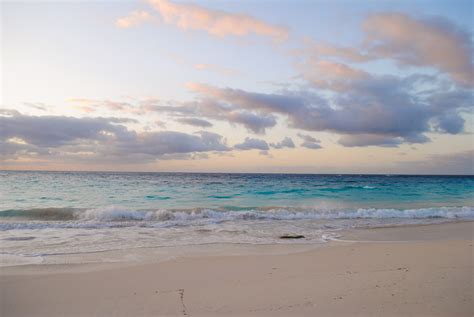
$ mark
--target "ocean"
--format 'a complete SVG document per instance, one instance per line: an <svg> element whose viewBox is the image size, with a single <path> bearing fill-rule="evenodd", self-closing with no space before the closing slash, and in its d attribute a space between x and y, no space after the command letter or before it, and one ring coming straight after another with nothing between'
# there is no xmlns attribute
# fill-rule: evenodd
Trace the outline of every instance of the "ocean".
<svg viewBox="0 0 474 317"><path fill-rule="evenodd" d="M89 254L97 254L96 259L107 261L99 255L114 250L126 255L129 250L216 244L321 244L338 237L341 230L350 228L432 223L452 221L474 220L474 176L344 175L254 174L164 173L67 172L0 171L0 266L39 263L49 263L60 256L75 255L75 262ZM279 239L284 234L304 235L304 240Z"/></svg>

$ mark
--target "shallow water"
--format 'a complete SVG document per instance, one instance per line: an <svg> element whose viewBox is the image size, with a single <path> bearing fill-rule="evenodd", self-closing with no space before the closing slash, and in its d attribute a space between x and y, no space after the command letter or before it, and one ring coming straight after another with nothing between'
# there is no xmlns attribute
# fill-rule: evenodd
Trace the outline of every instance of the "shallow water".
<svg viewBox="0 0 474 317"><path fill-rule="evenodd" d="M336 175L235 174L137 173L34 172L5 172L0 172L0 243L3 265L34 263L52 256L168 246L180 246L200 244L231 243L269 244L280 243L322 243L338 234L341 229L363 226L398 225L474 219L474 177L466 176ZM295 233L304 235L305 239L292 241L279 239L280 234Z"/></svg>

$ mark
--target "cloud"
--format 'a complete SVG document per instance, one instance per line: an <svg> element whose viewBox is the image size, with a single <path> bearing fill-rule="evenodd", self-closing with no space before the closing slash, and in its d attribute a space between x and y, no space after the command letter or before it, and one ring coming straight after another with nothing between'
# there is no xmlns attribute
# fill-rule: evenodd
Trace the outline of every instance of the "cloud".
<svg viewBox="0 0 474 317"><path fill-rule="evenodd" d="M283 140L277 143L274 143L270 144L270 146L276 149L289 148L295 148L295 145L293 141L290 137L285 137Z"/></svg>
<svg viewBox="0 0 474 317"><path fill-rule="evenodd" d="M200 127L212 127L213 125L209 121L201 119L195 118L181 118L176 120L178 121L178 122L189 125Z"/></svg>
<svg viewBox="0 0 474 317"><path fill-rule="evenodd" d="M448 110L437 105L429 103L431 96L423 93L418 93L417 86L421 77L417 79L412 77L402 78L392 76L372 76L355 81L338 94L331 97L325 97L309 91L288 91L278 94L265 94L227 88L220 88L208 85L194 84L190 86L206 103L221 104L234 111L239 108L246 111L250 111L259 116L265 115L272 116L278 115L286 117L290 127L311 131L328 131L345 135L349 134L360 135L377 135L377 143L381 145L380 141L385 140L391 145L399 142L392 141L395 137L402 143L412 143L427 142L428 138L423 133L433 131L431 123L444 118ZM449 108L456 119L471 95L458 92L456 96L458 103ZM371 144L375 142L361 142L361 136L356 143L355 138L342 140L343 144L349 146ZM444 91L440 88L435 99L440 100L446 99L446 95L453 95L453 90ZM452 125L455 119L448 121ZM446 124L441 125L446 128Z"/></svg>
<svg viewBox="0 0 474 317"><path fill-rule="evenodd" d="M430 130L429 121L436 115L434 110L425 104L421 96L411 92L412 87L407 86L406 80L392 76L372 76L366 79L352 83L345 91L341 91L329 102L317 106L306 113L293 117L294 125L300 128L308 130L336 132L342 134L374 134L389 137L399 137L407 141L415 135L419 135Z"/></svg>
<svg viewBox="0 0 474 317"><path fill-rule="evenodd" d="M291 96L268 94L249 92L241 90L228 88L221 88L209 85L190 83L187 87L198 94L198 98L200 102L196 104L200 110L200 113L205 116L210 114L233 123L243 124L246 128L257 134L261 134L265 133L267 129L275 126L277 122L275 115L279 113L290 113L299 101L297 98Z"/></svg>
<svg viewBox="0 0 474 317"><path fill-rule="evenodd" d="M252 138L246 137L248 138L245 138L244 142L235 145L234 148L240 150L250 150L257 149L263 151L267 151L269 150L269 146L266 141L259 139ZM262 152L265 153L267 152Z"/></svg>
<svg viewBox="0 0 474 317"><path fill-rule="evenodd" d="M134 114L138 115L144 113L138 107L129 102L120 101L104 100L91 99L81 98L72 98L67 100L67 102L73 103L76 108L81 111L87 113L93 113L101 109L105 109L109 111L116 112L125 112L129 114Z"/></svg>
<svg viewBox="0 0 474 317"><path fill-rule="evenodd" d="M356 134L352 135L345 135L339 139L338 143L346 147L351 147L372 146L393 147L397 147L404 141L400 138L388 137L383 135L369 134Z"/></svg>
<svg viewBox="0 0 474 317"><path fill-rule="evenodd" d="M243 110L234 110L236 111L229 112L228 115L219 117L222 119L224 119L231 123L235 123L244 125L247 129L257 134L264 134L266 129L272 127L276 125L276 118L272 115L264 115L256 114L252 112Z"/></svg>
<svg viewBox="0 0 474 317"><path fill-rule="evenodd" d="M434 127L436 131L443 133L457 134L463 132L465 121L461 115L462 111L467 113L472 112L472 100L474 100L473 92L468 90L456 90L443 93L444 92L436 92L430 95L428 101L436 112L441 113L434 119Z"/></svg>
<svg viewBox="0 0 474 317"><path fill-rule="evenodd" d="M160 160L199 160L208 159L209 155L206 153L181 153L177 154L167 154L160 156Z"/></svg>
<svg viewBox="0 0 474 317"><path fill-rule="evenodd" d="M107 101L94 103L129 114L139 113L143 114L162 113L184 123L191 118L202 120L218 120L227 122L233 125L241 125L256 134L264 134L280 120L287 123L288 127L308 131L323 131L341 134L339 143L344 146L396 146L406 143L425 143L431 141L425 134L430 132L455 134L463 132L465 125L463 114L472 111L473 91L448 84L437 76L415 74L404 77L364 73L364 76L356 76L338 87L337 93L327 94L315 89L297 90L281 90L275 93L262 93L196 83L189 83L188 88L196 95L192 101L166 101L154 99L139 101L135 104ZM308 143L303 146L319 149L321 145ZM331 83L331 88L338 83Z"/></svg>
<svg viewBox="0 0 474 317"><path fill-rule="evenodd" d="M229 113L250 113L257 118L269 118L267 125L260 124L250 129L255 132L263 133L267 127L275 126L277 116L286 118L289 127L310 131L326 131L346 135L361 135L358 137L344 138L340 141L346 146L365 145L384 145L382 141L386 141L385 145L393 145L405 143L423 143L429 141L424 132L457 133L464 131L464 123L461 117L461 112L469 112L471 108L472 92L446 85L435 76L415 75L404 77L385 75L367 75L366 77L352 81L336 94L327 96L310 90L302 91L283 91L271 94L251 92L241 90L194 83L187 86L197 94L199 102L194 103L202 117L219 115L222 120L237 121L231 119Z"/></svg>
<svg viewBox="0 0 474 317"><path fill-rule="evenodd" d="M367 73L344 64L326 60L316 60L310 59L296 65L297 69L301 72L302 77L316 87L329 90L340 91L346 90L355 82L367 79L371 76Z"/></svg>
<svg viewBox="0 0 474 317"><path fill-rule="evenodd" d="M472 36L467 30L463 30L446 19L442 18L417 19L407 14L389 12L370 15L363 24L363 29L367 34L366 45L369 51L379 58L388 58L393 59L402 64L417 66L424 66L433 67L449 74L453 79L462 84L472 86L474 83L473 79L474 67L472 60L473 52Z"/></svg>
<svg viewBox="0 0 474 317"><path fill-rule="evenodd" d="M201 131L195 135L172 131L160 131L158 132L143 133L131 142L124 142L127 146L128 150L135 150L140 153L149 154L154 156L158 156L166 154L173 154L199 152L218 151L228 151L229 149L223 142L223 137L215 133Z"/></svg>
<svg viewBox="0 0 474 317"><path fill-rule="evenodd" d="M189 117L199 117L198 120L208 121L200 118L205 118L224 121L245 126L248 130L254 133L261 134L265 133L266 129L275 126L277 122L275 116L271 114L264 114L253 111L232 106L225 102L209 98L199 98L196 100L188 102L165 101L157 99L149 99L138 101L136 105L126 102L105 100L73 99L68 100L79 105L79 110L88 113L93 113L98 111L104 109L116 112L118 111L128 115L148 115L152 113L165 113L173 117L178 117L177 121L182 123L189 124L196 123L196 120L189 120Z"/></svg>
<svg viewBox="0 0 474 317"><path fill-rule="evenodd" d="M18 111L13 109L1 109L0 107L0 115L5 116L18 116L22 114Z"/></svg>
<svg viewBox="0 0 474 317"><path fill-rule="evenodd" d="M40 102L23 102L23 105L27 106L27 107L42 111L47 111L49 108L50 107L45 104Z"/></svg>
<svg viewBox="0 0 474 317"><path fill-rule="evenodd" d="M447 112L437 117L436 121L435 126L438 131L445 132L451 134L457 134L463 131L465 120L458 114L460 113L452 112Z"/></svg>
<svg viewBox="0 0 474 317"><path fill-rule="evenodd" d="M300 145L303 147L311 149L319 149L323 147L319 144L320 142L321 141L309 135L298 133L298 135L303 141L304 142Z"/></svg>
<svg viewBox="0 0 474 317"><path fill-rule="evenodd" d="M112 134L121 137L125 137L130 134L125 127L120 125L115 125L111 119L99 118L81 118L54 116L34 116L16 115L18 116L0 117L1 136L4 141L13 138L17 138L23 140L28 144L41 147L59 147L65 145L70 145L78 142L82 139L89 139L100 140L105 138L107 134Z"/></svg>
<svg viewBox="0 0 474 317"><path fill-rule="evenodd" d="M156 120L154 123L157 127L164 128L166 128L166 122L160 120Z"/></svg>
<svg viewBox="0 0 474 317"><path fill-rule="evenodd" d="M305 43L309 46L295 53L298 58L295 64L301 75L318 92L323 91L328 98L312 111L299 110L297 113L305 115L288 116L294 127L308 130L335 132L344 135L338 142L345 146L397 146L403 143L422 143L431 141L424 133L431 132L456 134L463 132L465 124L462 114L472 111L473 92L462 85L467 85L473 73L471 36L445 20L435 19L426 20L416 19L408 15L383 13L372 15L365 21L364 28L367 37L362 46L353 48L319 44L311 41ZM435 68L450 75L455 82L446 80L442 74L430 75L413 73L404 77L374 74L356 68L352 65L378 59L390 59L399 64Z"/></svg>
<svg viewBox="0 0 474 317"><path fill-rule="evenodd" d="M218 151L230 151L221 135L203 131L193 134L170 131L145 132L139 133L129 129L122 124L129 119L111 118L81 118L58 116L36 116L14 115L0 117L1 134L0 139L2 159L10 159L16 157L36 157L40 155L48 157L54 156L73 159L108 160L122 162L134 162L153 161L165 155L178 154L187 154Z"/></svg>
<svg viewBox="0 0 474 317"><path fill-rule="evenodd" d="M178 3L166 0L146 0L159 14L165 24L173 25L184 30L202 30L213 36L219 37L223 37L231 35L236 36L256 35L269 37L278 42L287 40L289 31L286 27L269 24L246 14L234 13L228 13L223 11L208 9L198 5Z"/></svg>
<svg viewBox="0 0 474 317"><path fill-rule="evenodd" d="M257 134L261 134L265 133L266 129L275 126L277 122L274 114L260 113L234 105L224 100L212 98L203 95L195 100L190 102L174 102L164 105L159 100L152 103L148 102L139 107L141 110L148 113L152 112L163 113L177 117L184 116L188 117L190 116L225 121L229 123L242 125L252 132Z"/></svg>
<svg viewBox="0 0 474 317"><path fill-rule="evenodd" d="M474 86L473 76L474 72L472 35L469 30L465 30L446 19L438 17L432 18L416 18L408 14L393 12L370 14L365 20L362 27L365 39L361 44L353 47L338 46L326 43L318 43L310 39L305 40L303 48L294 51L294 55L300 59L294 64L305 79L320 88L338 90L343 84L366 75L363 71L355 69L353 65L377 60L386 59L392 61L401 66L428 67L436 69L443 73L448 75L457 83L464 86Z"/></svg>
<svg viewBox="0 0 474 317"><path fill-rule="evenodd" d="M120 28L126 28L135 27L147 22L151 21L153 18L147 11L132 11L128 16L120 18L116 20L116 26Z"/></svg>
<svg viewBox="0 0 474 317"><path fill-rule="evenodd" d="M288 95L280 94L269 94L253 92L248 92L243 90L228 88L220 88L215 86L197 83L189 83L187 86L190 90L195 92L201 96L214 100L218 100L231 105L238 105L249 110L257 110L267 112L279 112L286 113L290 111L296 104L300 102L299 98Z"/></svg>
<svg viewBox="0 0 474 317"><path fill-rule="evenodd" d="M183 123L190 123L189 118L206 121L208 119L225 121L233 125L242 125L253 133L262 134L277 124L277 119L285 120L289 127L309 131L326 131L342 135L339 143L344 146L397 146L404 143L424 143L430 141L425 133L431 132L457 134L463 132L465 124L462 114L470 112L472 108L472 91L448 85L436 76L416 74L404 77L385 75L375 75L364 73L364 76L357 76L339 87L336 94L323 94L316 90L302 90L298 91L284 90L277 93L261 93L196 83L188 84L188 88L197 96L191 101L181 102L150 99L133 104L112 101L94 102L110 109L134 113L148 114L152 112L165 113ZM314 148L321 147L308 141L304 146Z"/></svg>

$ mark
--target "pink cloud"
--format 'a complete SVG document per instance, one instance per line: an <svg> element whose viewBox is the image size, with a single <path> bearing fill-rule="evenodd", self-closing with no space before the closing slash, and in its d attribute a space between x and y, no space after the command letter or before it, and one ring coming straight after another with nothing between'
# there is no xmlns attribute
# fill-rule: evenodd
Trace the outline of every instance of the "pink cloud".
<svg viewBox="0 0 474 317"><path fill-rule="evenodd" d="M223 37L230 35L239 36L251 35L251 34L269 37L276 41L285 41L288 37L288 29L285 27L268 24L251 16L244 14L229 13L222 11L208 9L197 5L189 4L180 4L165 0L148 0L148 3L159 13L166 24L173 25L184 30L203 30L214 36Z"/></svg>
<svg viewBox="0 0 474 317"><path fill-rule="evenodd" d="M334 90L338 91L345 90L349 87L356 81L369 78L369 74L361 70L356 69L344 64L326 60L320 60L308 59L296 66L301 72L301 76L306 80L316 86L322 88Z"/></svg>
<svg viewBox="0 0 474 317"><path fill-rule="evenodd" d="M144 11L132 11L128 16L117 19L116 24L117 27L122 28L128 28L137 26L145 22L151 21L152 17L148 12Z"/></svg>
<svg viewBox="0 0 474 317"><path fill-rule="evenodd" d="M303 59L297 66L301 71L304 78L319 86L330 88L326 83L339 79L346 82L357 77L362 78L362 72L355 70L352 66L340 64L344 62L358 64L370 61L384 59L390 60L399 65L419 67L431 67L449 76L457 83L464 86L474 86L474 66L472 61L473 51L473 46L470 33L442 18L420 19L406 14L389 12L387 13L379 13L368 16L363 23L363 30L365 34L365 40L359 45L352 47L322 43L318 43L310 39L306 39L304 48L294 51L294 55Z"/></svg>
<svg viewBox="0 0 474 317"><path fill-rule="evenodd" d="M369 16L363 24L363 28L367 35L366 43L368 50L380 58L391 58L402 64L408 65L433 67L447 73L456 81L464 85L473 85L474 66L472 62L473 48L470 34L447 21L443 19L418 19L402 13L380 13Z"/></svg>

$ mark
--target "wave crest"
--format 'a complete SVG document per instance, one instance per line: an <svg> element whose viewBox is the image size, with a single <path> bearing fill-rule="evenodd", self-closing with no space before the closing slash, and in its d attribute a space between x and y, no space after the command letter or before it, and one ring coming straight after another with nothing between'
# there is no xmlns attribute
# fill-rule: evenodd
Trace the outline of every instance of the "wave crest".
<svg viewBox="0 0 474 317"><path fill-rule="evenodd" d="M252 209L231 210L219 209L186 209L178 210L168 209L146 210L135 210L117 206L107 206L102 208L88 209L67 209L55 208L8 211L0 211L0 219L17 218L36 220L66 220L88 222L92 221L99 222L128 221L189 221L201 219L230 220L257 220L261 219L278 220L309 219L360 219L407 218L419 219L428 218L474 218L474 207L436 207L412 209L374 208L341 209L294 208L288 207L272 207Z"/></svg>
<svg viewBox="0 0 474 317"><path fill-rule="evenodd" d="M262 220L266 219L273 220L322 219L361 219L408 218L418 219L429 218L474 218L474 207L439 207L412 209L388 209L370 208L366 209L362 208L351 210L328 210L306 209L283 208L261 209L243 210L239 211L206 209L178 210L172 210L162 209L151 211L130 210L111 206L103 208L91 209L79 214L78 219L84 220L107 221L119 221L123 220L132 221L189 221L201 219L213 219L221 221L226 220Z"/></svg>

